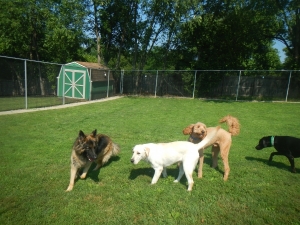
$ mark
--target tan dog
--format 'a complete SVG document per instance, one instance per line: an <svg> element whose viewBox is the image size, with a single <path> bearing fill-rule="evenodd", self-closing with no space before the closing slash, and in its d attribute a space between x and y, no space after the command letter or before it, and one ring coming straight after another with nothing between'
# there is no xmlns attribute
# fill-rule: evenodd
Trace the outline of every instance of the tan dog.
<svg viewBox="0 0 300 225"><path fill-rule="evenodd" d="M212 145L212 154L213 162L212 166L213 168L217 167L218 163L218 155L221 151L221 157L223 161L224 165L224 178L225 182L228 178L230 170L228 159L229 152L231 145L232 141L231 136L235 136L239 134L240 130L240 125L238 119L229 115L219 120L219 123L223 123L226 122L229 128L228 131L223 129L219 129L216 135L216 141ZM200 142L210 133L214 131L217 127L206 127L206 125L200 122L195 123L197 124L192 124L187 127L183 130L183 135L190 135L188 141L196 144ZM204 158L203 149L199 151L200 158L199 159L198 178L202 178L202 170Z"/></svg>

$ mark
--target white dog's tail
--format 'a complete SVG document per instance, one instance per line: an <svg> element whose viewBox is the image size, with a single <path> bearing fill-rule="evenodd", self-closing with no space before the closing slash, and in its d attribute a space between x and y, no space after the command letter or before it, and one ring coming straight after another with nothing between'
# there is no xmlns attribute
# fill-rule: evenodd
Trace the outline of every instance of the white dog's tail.
<svg viewBox="0 0 300 225"><path fill-rule="evenodd" d="M220 128L220 126L217 126L212 132L208 132L207 136L200 142L198 144L194 144L197 146L197 150L204 149L210 146L214 143L215 143L217 138L216 135L218 131Z"/></svg>

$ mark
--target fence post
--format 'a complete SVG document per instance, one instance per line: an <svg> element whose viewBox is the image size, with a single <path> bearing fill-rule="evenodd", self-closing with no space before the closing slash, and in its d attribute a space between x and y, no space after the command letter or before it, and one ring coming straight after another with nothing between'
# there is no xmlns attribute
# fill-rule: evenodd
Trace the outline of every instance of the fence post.
<svg viewBox="0 0 300 225"><path fill-rule="evenodd" d="M238 83L237 87L236 100L237 102L238 95L239 85L240 83L241 71L240 69Z"/></svg>
<svg viewBox="0 0 300 225"><path fill-rule="evenodd" d="M62 89L62 95L63 101L62 103L64 106L65 102L65 69L63 64L62 67L63 78L63 82L62 86L63 84Z"/></svg>
<svg viewBox="0 0 300 225"><path fill-rule="evenodd" d="M157 71L156 77L155 90L155 99L156 97L157 87L158 73L158 69Z"/></svg>
<svg viewBox="0 0 300 225"><path fill-rule="evenodd" d="M109 96L109 80L110 74L110 70L108 70L108 77L107 90L107 99Z"/></svg>
<svg viewBox="0 0 300 225"><path fill-rule="evenodd" d="M25 72L24 77L25 75L24 79L25 77L25 85L24 83L25 87L25 109L28 109L28 100L27 96L28 98L27 93L28 95L27 90L27 62L25 59L24 64L24 74Z"/></svg>
<svg viewBox="0 0 300 225"><path fill-rule="evenodd" d="M285 101L287 102L288 95L290 83L292 71L290 71L290 73L288 83L286 95L286 100Z"/></svg>
<svg viewBox="0 0 300 225"><path fill-rule="evenodd" d="M195 92L196 80L197 71L196 69L194 76L194 81L193 94L193 100L195 96Z"/></svg>
<svg viewBox="0 0 300 225"><path fill-rule="evenodd" d="M123 79L124 73L124 69L122 69L121 72L120 86L120 94L123 94Z"/></svg>
<svg viewBox="0 0 300 225"><path fill-rule="evenodd" d="M92 81L93 83L92 79L92 75L91 77L92 73L92 69L90 68L89 76L90 80L90 84L89 97L89 101L93 100L92 99Z"/></svg>

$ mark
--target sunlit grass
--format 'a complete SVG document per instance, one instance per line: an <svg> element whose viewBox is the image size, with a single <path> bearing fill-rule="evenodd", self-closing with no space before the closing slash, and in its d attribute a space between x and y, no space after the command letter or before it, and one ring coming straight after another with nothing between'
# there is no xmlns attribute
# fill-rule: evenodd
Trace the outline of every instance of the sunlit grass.
<svg viewBox="0 0 300 225"><path fill-rule="evenodd" d="M0 189L0 224L281 224L299 224L300 198L299 191L300 175L291 173L289 162L285 157L276 156L270 164L267 160L273 148L258 151L254 148L260 138L265 135L287 135L299 137L298 120L300 109L300 104L278 103L259 103L208 101L202 101L189 99L137 98L133 97L57 110L41 111L22 114L0 116L1 156L0 171L1 178ZM154 171L145 161L133 166L130 162L132 147L138 143L165 142L188 139L181 133L184 127L199 120L209 126L218 125L218 120L228 114L238 117L241 124L241 134L234 138L229 157L231 171L227 182L222 181L223 169L222 159L219 159L219 169L210 168L211 158L210 149L206 149L202 180L198 179L195 171L194 176L195 184L192 193L187 192L187 182L185 178L178 184L172 183L178 172L176 164L168 168L168 178L160 178L157 184L150 185ZM72 192L65 193L69 180L71 147L80 129L87 133L96 128L101 133L105 133L121 146L121 153L99 171L90 171L86 179L77 181ZM295 159L297 170L300 174L300 161Z"/></svg>

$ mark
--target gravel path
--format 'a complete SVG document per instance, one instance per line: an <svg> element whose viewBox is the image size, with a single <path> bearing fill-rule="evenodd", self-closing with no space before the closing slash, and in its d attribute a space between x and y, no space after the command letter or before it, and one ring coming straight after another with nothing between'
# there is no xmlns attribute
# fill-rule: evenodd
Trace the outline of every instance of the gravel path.
<svg viewBox="0 0 300 225"><path fill-rule="evenodd" d="M16 110L4 111L0 112L0 116L2 115L6 115L22 113L26 113L39 111L48 110L58 109L70 107L73 107L81 105L96 103L101 102L118 99L124 97L122 96L113 96L115 97L110 97L97 100L90 101L84 102L73 103L62 105L53 106L49 107L38 108L32 109L26 109Z"/></svg>

